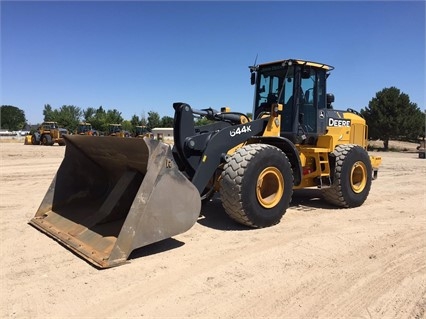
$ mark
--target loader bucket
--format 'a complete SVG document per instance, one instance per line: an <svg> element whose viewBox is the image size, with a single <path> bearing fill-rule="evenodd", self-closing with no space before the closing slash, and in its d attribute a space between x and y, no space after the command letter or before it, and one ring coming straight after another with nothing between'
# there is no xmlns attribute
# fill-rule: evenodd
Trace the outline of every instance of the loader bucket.
<svg viewBox="0 0 426 319"><path fill-rule="evenodd" d="M53 238L98 267L107 268L124 263L134 249L183 233L192 227L197 220L201 207L200 194L193 184L179 171L174 161L170 146L155 140L147 139L84 136L78 135L66 136L66 149L64 158L35 216L30 220L30 224Z"/></svg>
<svg viewBox="0 0 426 319"><path fill-rule="evenodd" d="M32 145L32 135L27 135L25 136L24 145Z"/></svg>

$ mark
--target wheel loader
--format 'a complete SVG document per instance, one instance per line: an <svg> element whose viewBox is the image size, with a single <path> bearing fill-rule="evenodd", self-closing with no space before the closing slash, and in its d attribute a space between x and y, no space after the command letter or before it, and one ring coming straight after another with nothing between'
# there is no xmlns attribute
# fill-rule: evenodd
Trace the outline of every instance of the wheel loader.
<svg viewBox="0 0 426 319"><path fill-rule="evenodd" d="M98 136L99 134L100 133L96 130L94 130L90 122L80 122L77 127L75 134L81 135Z"/></svg>
<svg viewBox="0 0 426 319"><path fill-rule="evenodd" d="M151 133L149 132L152 131L145 126L136 126L135 128L135 132L133 136L136 137L142 138L145 137L149 137Z"/></svg>
<svg viewBox="0 0 426 319"><path fill-rule="evenodd" d="M253 119L224 107L219 112L211 108L196 109L183 102L174 103L174 147L152 139L121 139L106 137L100 141L94 137L68 136L65 156L35 216L30 223L98 267L106 268L125 263L134 249L183 233L195 225L200 213L202 201L218 191L226 213L235 221L249 227L268 227L278 223L289 206L294 189L319 188L325 200L337 206L349 208L362 205L368 196L373 179L377 178L381 158L367 155L367 128L365 120L354 110L337 110L333 108L334 96L326 92L326 80L333 68L325 64L293 59L250 66L251 82L255 88ZM203 126L194 126L194 117L205 117L212 122Z"/></svg>
<svg viewBox="0 0 426 319"><path fill-rule="evenodd" d="M123 130L122 125L120 124L109 124L108 129L108 136L121 137L130 137L130 133L127 131Z"/></svg>
<svg viewBox="0 0 426 319"><path fill-rule="evenodd" d="M64 128L60 128L57 122L49 121L45 121L38 127L37 131L32 134L31 139L31 145L52 145L56 143L61 146L65 145L64 135L68 134L68 130Z"/></svg>

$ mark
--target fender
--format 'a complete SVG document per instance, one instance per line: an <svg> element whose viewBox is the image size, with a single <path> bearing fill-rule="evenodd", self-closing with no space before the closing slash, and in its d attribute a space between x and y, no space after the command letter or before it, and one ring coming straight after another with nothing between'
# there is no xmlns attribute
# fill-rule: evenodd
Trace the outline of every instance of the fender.
<svg viewBox="0 0 426 319"><path fill-rule="evenodd" d="M288 139L284 137L263 137L265 136L256 137L256 136L251 138L248 142L248 144L253 143L260 143L272 145L282 150L287 156L292 166L293 173L294 179L294 186L298 186L301 182L302 178L302 167L299 154L294 144Z"/></svg>

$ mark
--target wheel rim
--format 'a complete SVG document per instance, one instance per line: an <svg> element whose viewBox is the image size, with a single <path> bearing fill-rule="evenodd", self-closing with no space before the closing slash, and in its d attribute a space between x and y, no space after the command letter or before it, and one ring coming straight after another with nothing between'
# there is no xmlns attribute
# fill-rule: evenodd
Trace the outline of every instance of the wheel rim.
<svg viewBox="0 0 426 319"><path fill-rule="evenodd" d="M361 193L364 189L367 183L367 170L366 166L363 162L359 161L352 166L350 178L351 186L352 190L356 193Z"/></svg>
<svg viewBox="0 0 426 319"><path fill-rule="evenodd" d="M271 208L277 205L280 201L283 195L284 191L284 181L283 177L281 173L277 168L273 167L267 167L260 173L257 181L256 190L256 195L259 202L263 207L267 208Z"/></svg>

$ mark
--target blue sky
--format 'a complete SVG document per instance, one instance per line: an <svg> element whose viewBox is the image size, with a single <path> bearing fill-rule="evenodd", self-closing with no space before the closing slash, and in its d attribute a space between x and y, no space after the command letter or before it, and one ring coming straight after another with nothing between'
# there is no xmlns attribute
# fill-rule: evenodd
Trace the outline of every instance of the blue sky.
<svg viewBox="0 0 426 319"><path fill-rule="evenodd" d="M125 2L107 1L77 2L1 1L1 104L17 106L23 110L29 123L34 124L42 121L44 103L58 109L61 105L74 105L84 109L90 107L119 110L125 119L155 111L162 116L173 116L172 102L186 102L195 108L230 106L233 111L252 112L253 95L248 66L253 64L257 54L259 63L289 58L297 58L326 63L335 67L328 81L328 90L336 96L335 108L361 110L382 88L395 86L408 95L421 109L425 109L425 1L347 2L340 1L202 2L155 2L137 1Z"/></svg>

